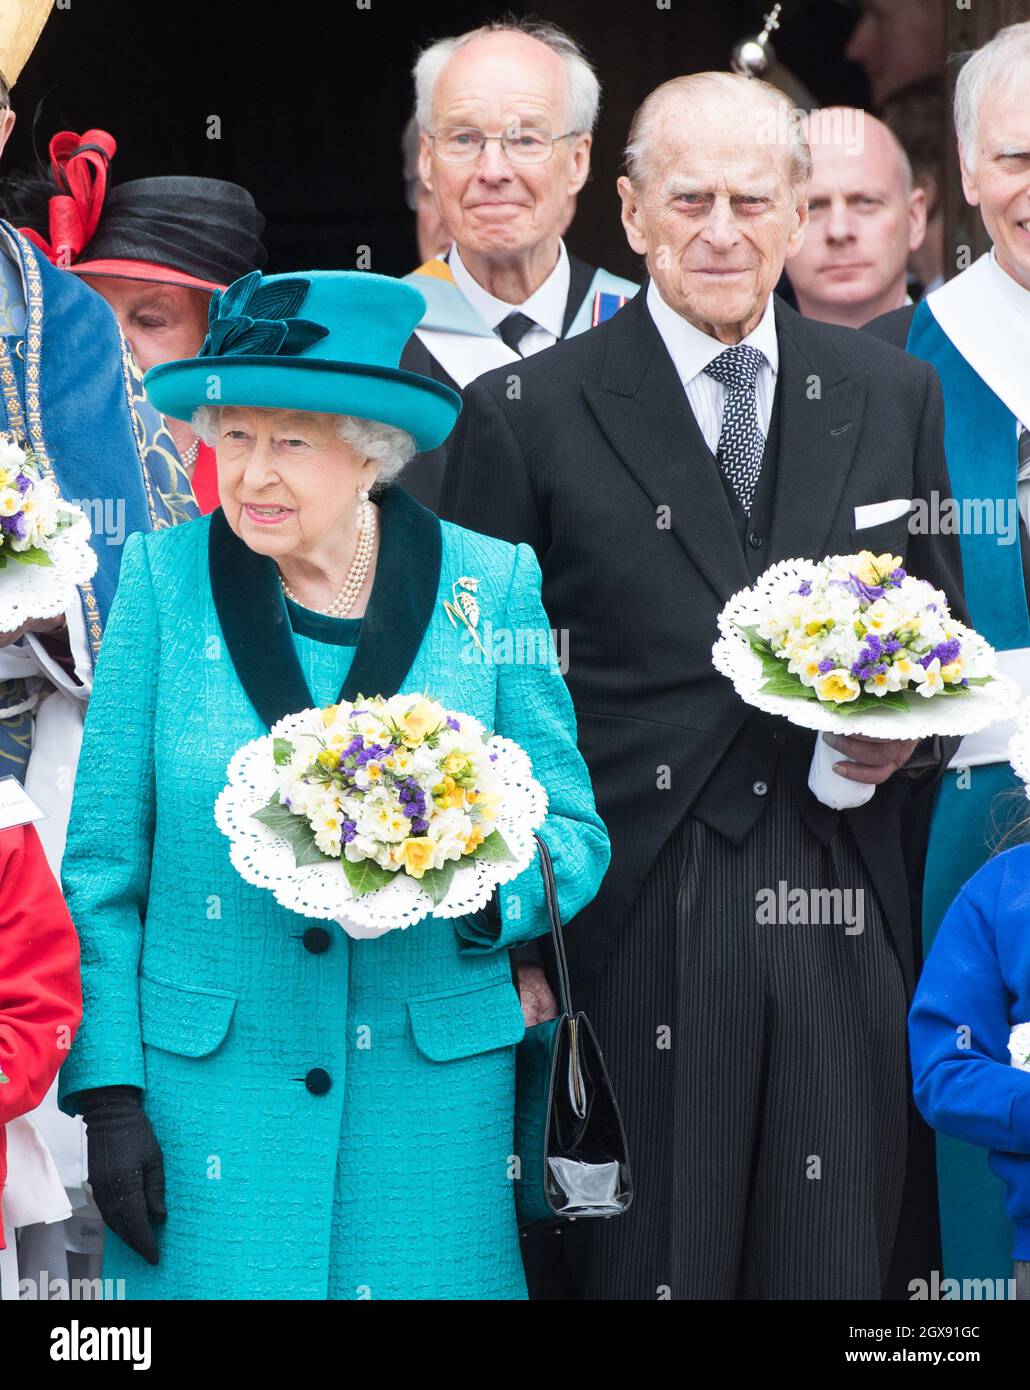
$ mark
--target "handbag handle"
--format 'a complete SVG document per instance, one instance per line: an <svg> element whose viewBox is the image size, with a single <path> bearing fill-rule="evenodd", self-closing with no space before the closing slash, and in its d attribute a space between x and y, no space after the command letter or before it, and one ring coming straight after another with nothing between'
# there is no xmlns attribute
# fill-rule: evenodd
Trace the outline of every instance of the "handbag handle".
<svg viewBox="0 0 1030 1390"><path fill-rule="evenodd" d="M535 834L534 838L538 848L546 902L550 923L555 956L561 1008L564 1014L572 1016L570 979L564 941L560 910L552 860L547 845L541 837Z"/></svg>

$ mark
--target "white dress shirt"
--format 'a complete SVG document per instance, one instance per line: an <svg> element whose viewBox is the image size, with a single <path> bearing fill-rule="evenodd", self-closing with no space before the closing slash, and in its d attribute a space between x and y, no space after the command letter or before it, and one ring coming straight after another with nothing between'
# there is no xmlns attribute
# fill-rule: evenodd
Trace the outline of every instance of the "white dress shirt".
<svg viewBox="0 0 1030 1390"><path fill-rule="evenodd" d="M647 290L647 306L677 371L700 429L713 455L717 453L726 396L726 386L705 373L704 369L728 346L700 330L666 304L652 278ZM770 294L761 322L742 342L759 350L764 358L756 379L756 400L758 423L763 435L767 437L772 413L779 359L773 298Z"/></svg>
<svg viewBox="0 0 1030 1390"><path fill-rule="evenodd" d="M513 312L521 312L534 321L535 327L528 330L518 345L521 356L528 356L554 345L561 338L569 293L571 274L568 255L564 242L560 240L558 261L554 269L534 293L522 304L508 303L493 296L478 283L463 264L457 245L453 245L447 259L456 284L482 319L494 330Z"/></svg>

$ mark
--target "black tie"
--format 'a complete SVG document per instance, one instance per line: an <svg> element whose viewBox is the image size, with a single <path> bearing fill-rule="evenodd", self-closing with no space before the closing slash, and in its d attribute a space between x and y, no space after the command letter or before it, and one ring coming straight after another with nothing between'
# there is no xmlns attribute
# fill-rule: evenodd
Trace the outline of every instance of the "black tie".
<svg viewBox="0 0 1030 1390"><path fill-rule="evenodd" d="M519 345L527 332L537 326L534 320L519 311L513 311L500 324L495 331L509 348L522 356Z"/></svg>
<svg viewBox="0 0 1030 1390"><path fill-rule="evenodd" d="M758 370L765 359L761 352L748 344L740 344L724 349L703 371L725 385L726 391L721 432L717 452L718 462L746 514L750 513L754 492L762 466L765 439L758 422L756 392Z"/></svg>

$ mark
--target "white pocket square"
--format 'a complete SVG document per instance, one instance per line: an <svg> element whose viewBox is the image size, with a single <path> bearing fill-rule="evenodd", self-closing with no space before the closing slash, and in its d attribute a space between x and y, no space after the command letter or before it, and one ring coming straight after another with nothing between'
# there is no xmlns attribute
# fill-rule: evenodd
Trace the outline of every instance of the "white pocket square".
<svg viewBox="0 0 1030 1390"><path fill-rule="evenodd" d="M893 520L907 514L911 509L911 499L898 498L877 503L859 506L854 509L856 530L864 529Z"/></svg>

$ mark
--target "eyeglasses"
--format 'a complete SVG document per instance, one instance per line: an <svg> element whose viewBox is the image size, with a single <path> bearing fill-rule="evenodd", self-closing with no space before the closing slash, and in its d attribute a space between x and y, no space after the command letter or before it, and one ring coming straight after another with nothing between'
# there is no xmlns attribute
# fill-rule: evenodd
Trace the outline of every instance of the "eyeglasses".
<svg viewBox="0 0 1030 1390"><path fill-rule="evenodd" d="M491 136L476 128L454 127L442 129L431 136L434 152L447 163L472 163L480 157L488 141L496 140L507 158L515 163L532 164L546 162L552 155L557 141L572 137L579 132L569 132L556 137L545 131L524 127L514 127L500 136Z"/></svg>

